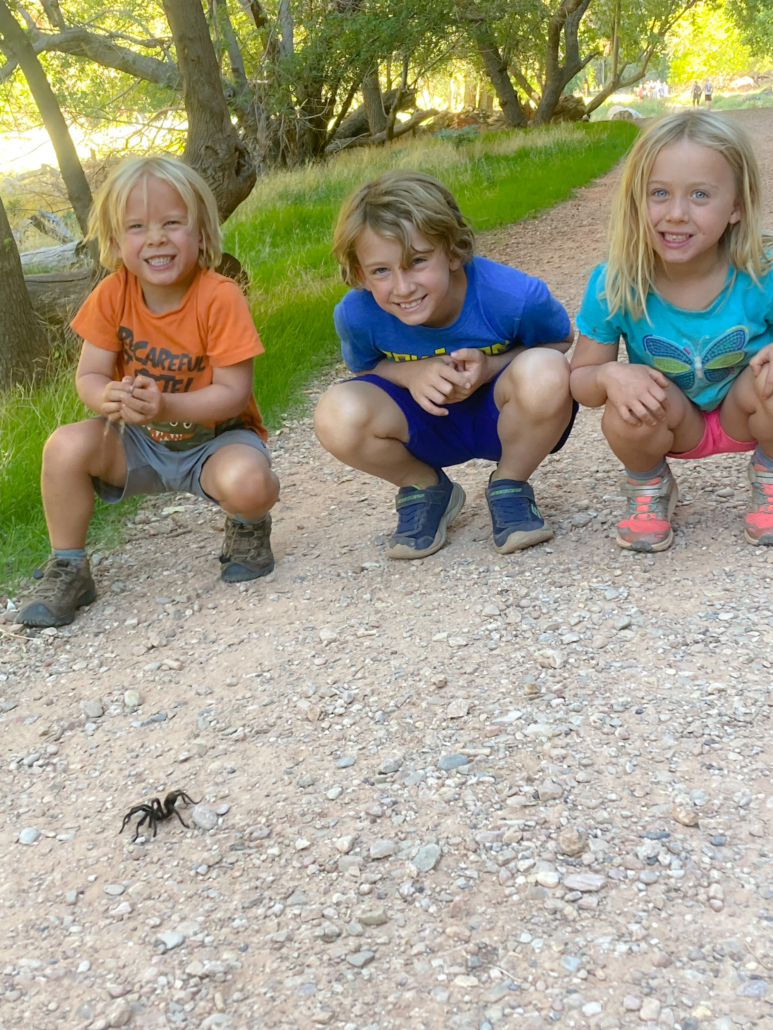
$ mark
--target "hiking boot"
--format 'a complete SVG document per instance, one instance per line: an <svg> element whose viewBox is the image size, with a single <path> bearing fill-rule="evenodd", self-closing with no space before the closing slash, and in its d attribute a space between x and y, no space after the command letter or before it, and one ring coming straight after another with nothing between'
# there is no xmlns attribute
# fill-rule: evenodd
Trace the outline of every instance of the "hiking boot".
<svg viewBox="0 0 773 1030"><path fill-rule="evenodd" d="M748 475L752 490L751 505L745 517L745 537L748 542L754 545L773 545L773 471L752 461L749 466Z"/></svg>
<svg viewBox="0 0 773 1030"><path fill-rule="evenodd" d="M545 522L536 506L533 489L528 482L506 479L490 480L485 494L492 520L494 548L498 553L507 554L550 540L553 536L553 531Z"/></svg>
<svg viewBox="0 0 773 1030"><path fill-rule="evenodd" d="M259 522L248 524L238 522L230 515L226 518L223 550L219 560L222 565L220 578L225 582L241 582L256 579L267 575L274 570L274 559L270 544L270 536L272 523L271 514L266 514Z"/></svg>
<svg viewBox="0 0 773 1030"><path fill-rule="evenodd" d="M87 559L77 562L52 556L35 575L37 581L30 599L18 613L15 622L34 627L55 627L72 623L78 608L92 603L97 598L96 589Z"/></svg>
<svg viewBox="0 0 773 1030"><path fill-rule="evenodd" d="M617 524L617 542L620 547L642 552L658 552L668 549L674 540L671 521L678 499L678 487L668 467L666 473L647 482L635 482L627 479L623 491L627 500L628 516Z"/></svg>
<svg viewBox="0 0 773 1030"><path fill-rule="evenodd" d="M416 559L428 556L439 550L445 544L447 527L460 511L465 501L465 493L459 484L451 482L442 469L437 469L438 484L428 487L408 486L399 489L395 504L398 515L398 525L387 546L387 556L394 559Z"/></svg>

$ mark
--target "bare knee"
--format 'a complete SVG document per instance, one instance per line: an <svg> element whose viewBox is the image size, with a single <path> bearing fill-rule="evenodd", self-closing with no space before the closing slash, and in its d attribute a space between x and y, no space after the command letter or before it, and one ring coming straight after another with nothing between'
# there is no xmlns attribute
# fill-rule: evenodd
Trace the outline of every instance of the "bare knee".
<svg viewBox="0 0 773 1030"><path fill-rule="evenodd" d="M315 433L320 443L325 449L334 454L347 451L373 430L374 410L367 391L360 388L371 384L362 384L344 383L335 385L327 390L318 403L314 418Z"/></svg>
<svg viewBox="0 0 773 1030"><path fill-rule="evenodd" d="M43 450L43 464L44 472L54 472L60 469L70 469L89 466L98 450L104 429L102 423L95 420L86 421L60 426L47 440Z"/></svg>
<svg viewBox="0 0 773 1030"><path fill-rule="evenodd" d="M216 471L215 482L207 490L226 510L239 514L262 514L270 510L276 503L279 496L280 486L278 478L271 468L266 457L256 451L254 458L241 456L220 464Z"/></svg>
<svg viewBox="0 0 773 1030"><path fill-rule="evenodd" d="M503 385L514 399L520 411L531 412L543 420L564 412L571 402L569 383L569 365L562 353L548 348L533 348L522 353L508 366L502 378L508 377Z"/></svg>
<svg viewBox="0 0 773 1030"><path fill-rule="evenodd" d="M655 427L642 423L638 425L632 425L623 420L616 407L608 402L605 407L601 422L602 433L608 441L625 441L630 443L646 445L653 435L662 431L663 426L659 424Z"/></svg>

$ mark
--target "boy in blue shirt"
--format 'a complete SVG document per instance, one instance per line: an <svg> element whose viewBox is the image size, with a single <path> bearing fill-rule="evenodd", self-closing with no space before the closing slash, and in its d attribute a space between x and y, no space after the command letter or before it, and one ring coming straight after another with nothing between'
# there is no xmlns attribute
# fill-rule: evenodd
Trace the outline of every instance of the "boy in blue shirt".
<svg viewBox="0 0 773 1030"><path fill-rule="evenodd" d="M344 360L356 377L329 389L318 402L314 428L323 447L346 464L397 485L398 526L387 547L388 557L400 559L424 558L444 545L447 528L466 500L461 486L449 480L443 469L478 457L498 462L485 491L492 519L495 551L506 554L550 539L553 534L538 511L528 478L549 453L559 450L569 436L576 411L569 390L569 370L564 354L571 344L570 319L543 282L508 266L474 256L474 236L451 193L439 181L423 173L399 170L385 173L358 189L345 203L336 224L333 249L350 290L334 310Z"/></svg>

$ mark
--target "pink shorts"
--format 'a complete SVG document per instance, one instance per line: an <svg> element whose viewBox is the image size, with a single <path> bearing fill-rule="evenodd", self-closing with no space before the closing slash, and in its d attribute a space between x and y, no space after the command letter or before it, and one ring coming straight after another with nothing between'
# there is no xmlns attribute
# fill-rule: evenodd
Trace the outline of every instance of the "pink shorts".
<svg viewBox="0 0 773 1030"><path fill-rule="evenodd" d="M669 453L666 457L681 459L698 459L717 454L752 451L756 448L757 441L738 441L729 436L722 427L720 421L720 408L703 413L705 425L703 437L697 446L688 451L677 453Z"/></svg>

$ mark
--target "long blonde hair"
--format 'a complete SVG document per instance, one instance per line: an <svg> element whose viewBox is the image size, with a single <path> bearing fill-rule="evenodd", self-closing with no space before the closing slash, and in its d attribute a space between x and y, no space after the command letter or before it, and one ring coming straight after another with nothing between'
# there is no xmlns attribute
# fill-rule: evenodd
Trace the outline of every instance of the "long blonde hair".
<svg viewBox="0 0 773 1030"><path fill-rule="evenodd" d="M604 286L604 294L611 313L621 310L637 318L645 317L647 296L655 288L656 256L651 243L651 225L647 204L647 187L655 159L661 150L684 139L721 153L732 170L741 217L738 222L728 225L720 241L733 269L746 272L755 280L771 266L765 250L773 241L773 236L761 229L761 190L759 169L750 137L736 122L704 111L688 111L663 117L642 132L631 148L613 200L609 232L609 257Z"/></svg>
<svg viewBox="0 0 773 1030"><path fill-rule="evenodd" d="M136 184L155 177L177 190L188 210L189 227L196 225L201 233L202 243L199 255L199 264L206 268L214 268L219 264L222 256L221 241L217 205L211 190L200 174L178 159L165 155L128 158L113 169L95 197L89 220L87 240L98 240L101 264L108 269L120 268L121 262L116 250L115 241L123 232L129 195Z"/></svg>

